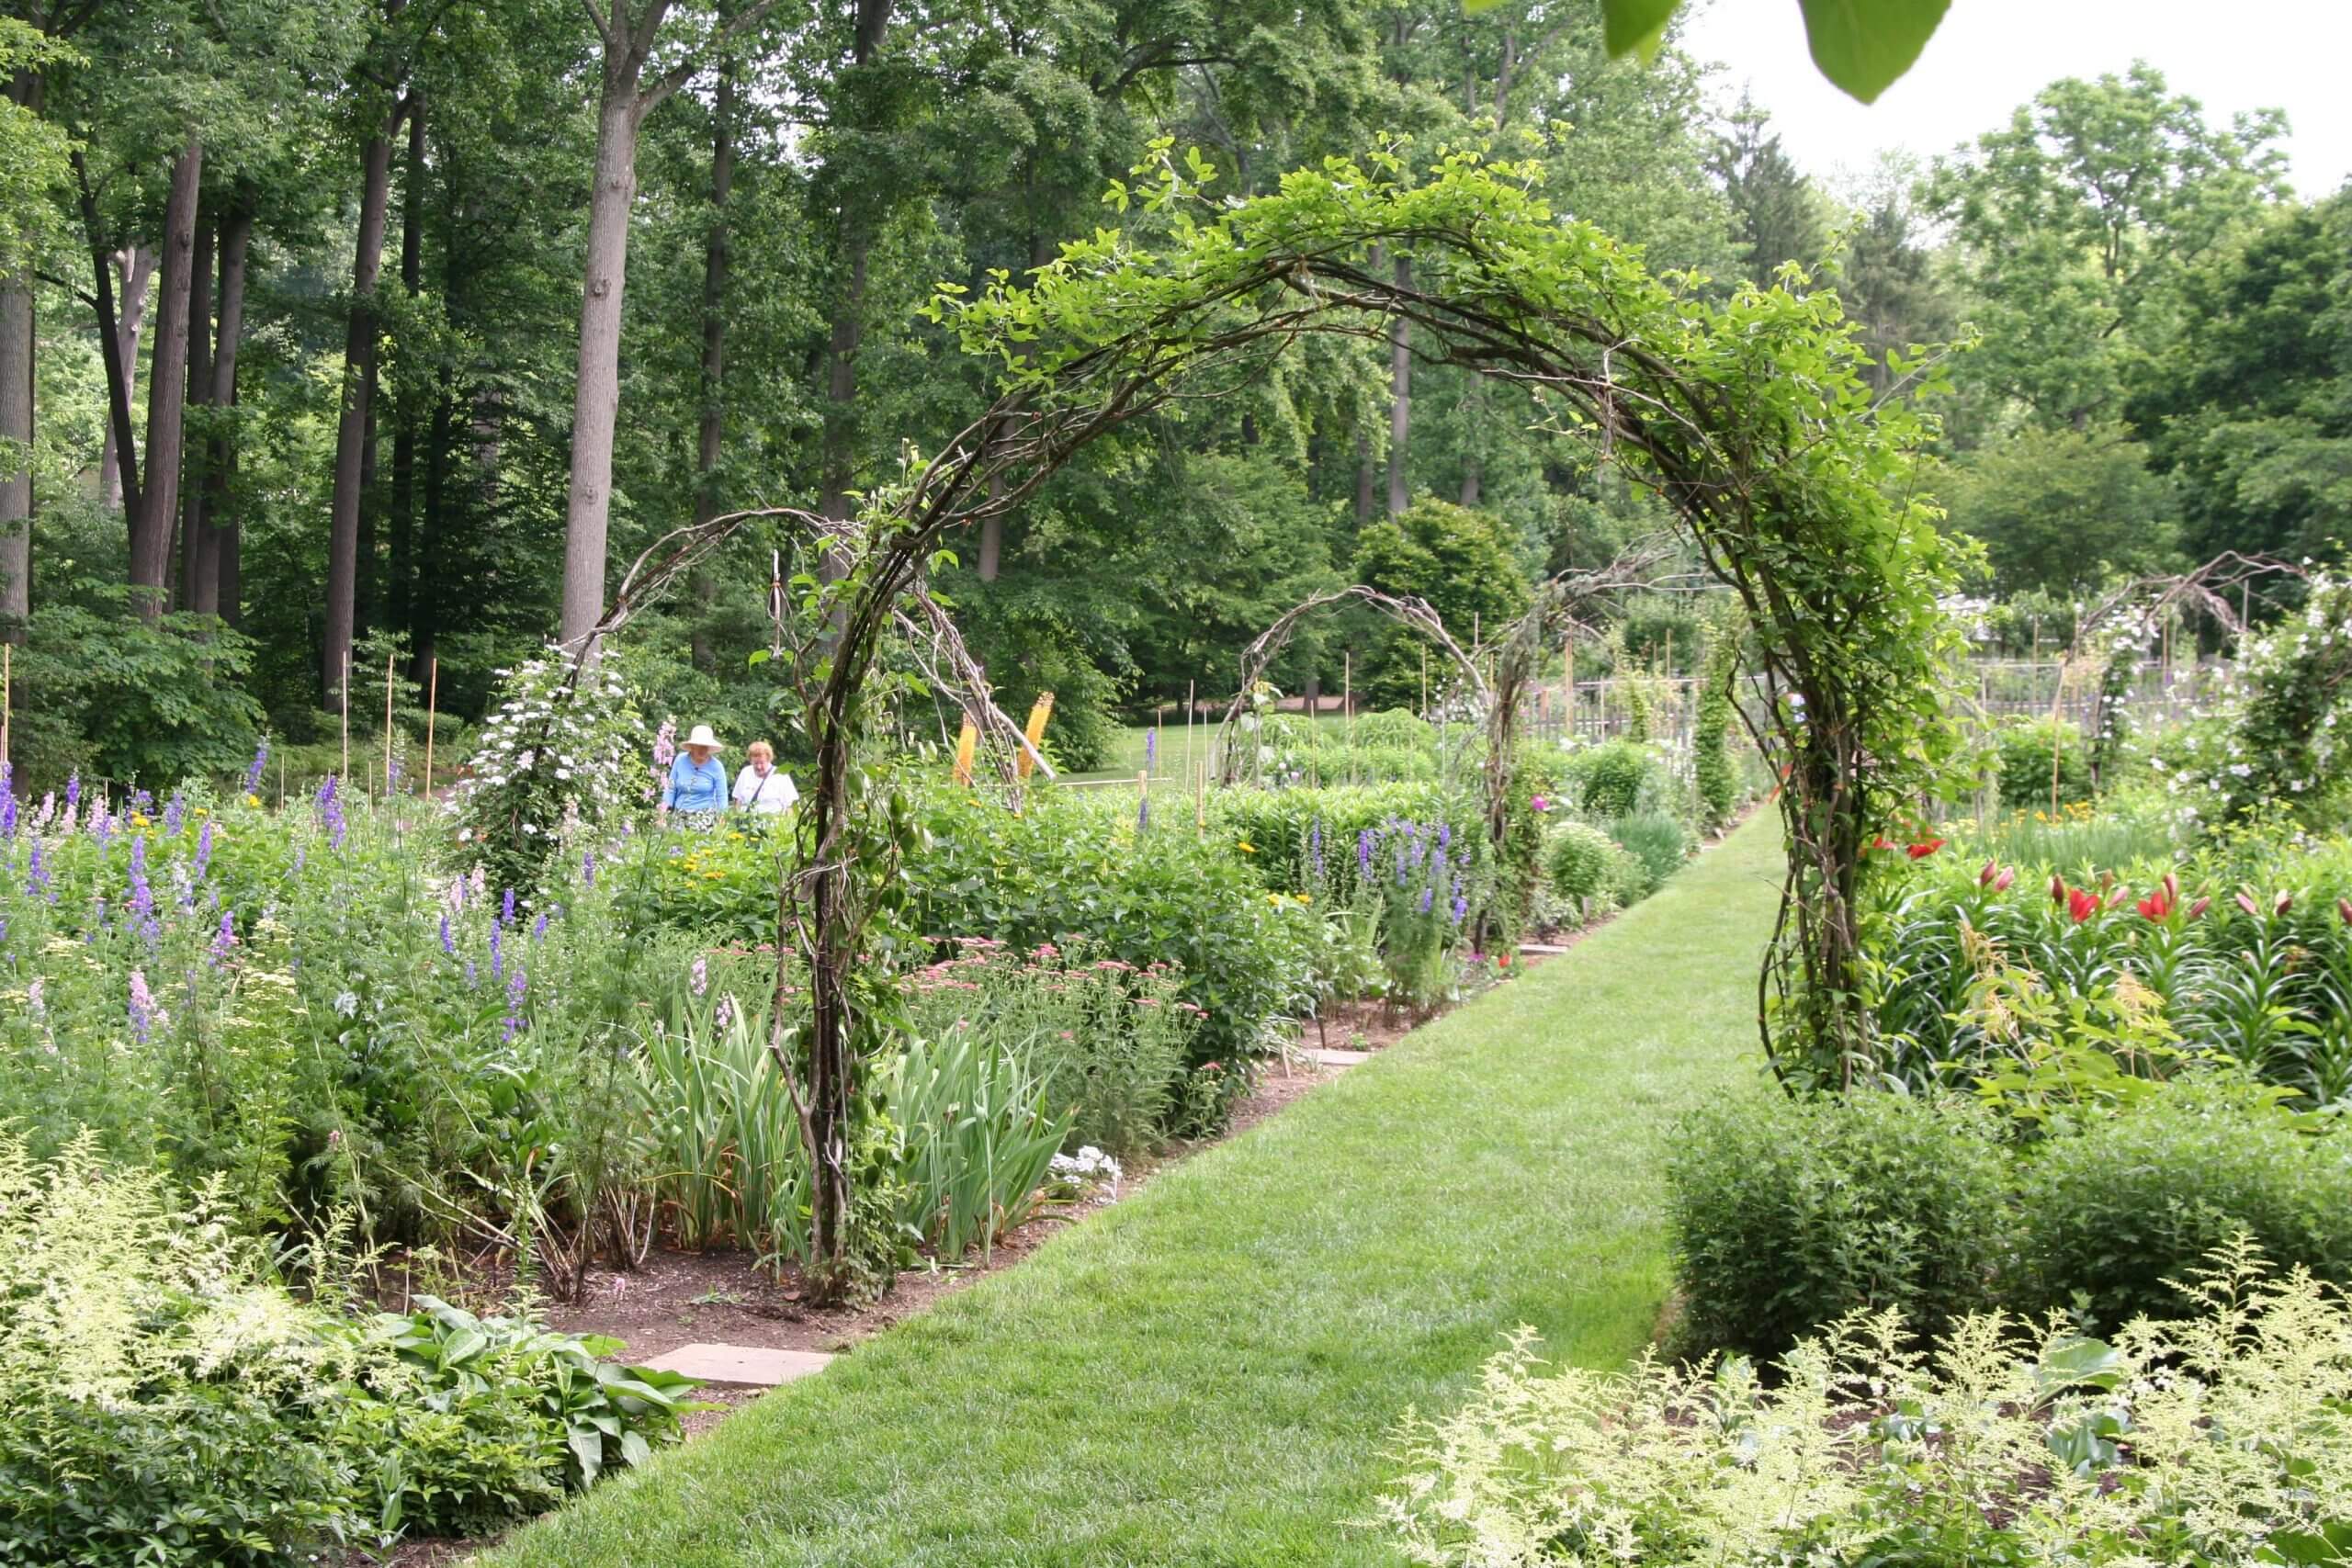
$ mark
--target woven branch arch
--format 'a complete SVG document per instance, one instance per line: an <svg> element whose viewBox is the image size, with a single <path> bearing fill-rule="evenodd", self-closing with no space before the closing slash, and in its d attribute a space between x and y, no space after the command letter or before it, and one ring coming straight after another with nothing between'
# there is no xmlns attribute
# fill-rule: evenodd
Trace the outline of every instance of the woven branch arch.
<svg viewBox="0 0 2352 1568"><path fill-rule="evenodd" d="M1142 200L1151 238L1111 231L1071 243L1021 288L1006 280L970 299L944 293L928 313L1001 367L1002 395L938 451L870 493L838 547L838 574L800 589L806 620L832 628L821 656L798 660L794 674L818 762L803 815L799 864L779 888L780 940L796 929L812 956L809 1050L818 1247L836 1256L847 1189L841 1141L854 1066L842 1046L860 915L842 845L861 703L882 641L947 536L1017 511L1088 442L1181 400L1221 395L1307 333L1384 340L1398 319L1418 335L1417 353L1525 389L1558 433L1600 443L1670 502L1710 573L1742 600L1761 648L1759 742L1787 782L1779 797L1790 853L1758 1022L1769 1048L1818 1077L1850 1079L1873 1065L1859 994L1857 903L1863 848L1888 813L1939 782L1959 739L1940 708L1957 639L1935 605L1951 575L1931 506L1914 491L1912 453L1923 433L1906 406L1874 405L1850 332L1831 297L1745 288L1722 304L1645 272L1636 257L1587 224L1559 219L1533 194L1539 173L1459 151L1416 173L1395 148L1291 175L1271 195L1218 205L1163 150L1118 201ZM1411 259L1408 286L1370 259Z"/></svg>

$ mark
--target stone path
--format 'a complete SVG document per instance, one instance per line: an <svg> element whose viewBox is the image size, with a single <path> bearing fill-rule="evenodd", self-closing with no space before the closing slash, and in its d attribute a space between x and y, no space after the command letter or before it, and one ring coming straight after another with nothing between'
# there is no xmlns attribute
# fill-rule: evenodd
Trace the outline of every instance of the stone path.
<svg viewBox="0 0 2352 1568"><path fill-rule="evenodd" d="M674 1371L707 1382L757 1386L776 1386L821 1371L835 1359L826 1353L709 1343L684 1345L646 1363L653 1369Z"/></svg>

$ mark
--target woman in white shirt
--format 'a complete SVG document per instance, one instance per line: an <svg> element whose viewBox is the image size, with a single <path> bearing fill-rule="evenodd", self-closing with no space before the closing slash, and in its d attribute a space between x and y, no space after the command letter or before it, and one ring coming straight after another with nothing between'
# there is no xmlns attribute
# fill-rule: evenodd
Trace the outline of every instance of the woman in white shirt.
<svg viewBox="0 0 2352 1568"><path fill-rule="evenodd" d="M789 776L775 767L773 748L763 739L753 743L747 749L747 761L735 780L731 794L734 806L762 815L780 814L797 803L797 792Z"/></svg>

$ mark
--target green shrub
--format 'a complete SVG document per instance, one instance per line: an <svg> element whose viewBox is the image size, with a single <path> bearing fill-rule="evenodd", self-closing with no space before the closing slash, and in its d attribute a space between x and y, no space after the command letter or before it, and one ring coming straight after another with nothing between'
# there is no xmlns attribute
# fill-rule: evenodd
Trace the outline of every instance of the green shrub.
<svg viewBox="0 0 2352 1568"><path fill-rule="evenodd" d="M1588 816L1599 819L1613 819L1633 813L1642 803L1645 786L1660 770L1646 748L1629 740L1608 741L1573 758L1570 773L1579 790L1577 804Z"/></svg>
<svg viewBox="0 0 2352 1568"><path fill-rule="evenodd" d="M1682 1122L1669 1169L1669 1209L1685 1337L1695 1346L1770 1357L1851 1312L1898 1310L1924 1333L1940 1333L1953 1318L1992 1306L2010 1181L2007 1157L1986 1116L1965 1103L1864 1092L1848 1100L1793 1100L1777 1094L1738 1098L1698 1112Z"/></svg>
<svg viewBox="0 0 2352 1568"><path fill-rule="evenodd" d="M1430 1568L1860 1565L1863 1568L2135 1568L2154 1562L2211 1568L2341 1562L2352 1533L2352 1307L2306 1277L2269 1275L2256 1257L2234 1247L2205 1269L2199 1310L2184 1322L2134 1325L2105 1344L2057 1325L2035 1330L1998 1317L1969 1317L1925 1356L1905 1343L1913 1325L1890 1314L1802 1344L1769 1386L1744 1359L1677 1367L1647 1357L1627 1370L1542 1369L1528 1329L1487 1366L1464 1408L1434 1422L1407 1421L1401 1474L1379 1504L1405 1558Z"/></svg>
<svg viewBox="0 0 2352 1568"><path fill-rule="evenodd" d="M1640 868L1642 896L1653 891L1687 862L1695 846L1689 829L1676 818L1664 812L1648 811L1620 818L1609 829L1611 837Z"/></svg>
<svg viewBox="0 0 2352 1568"><path fill-rule="evenodd" d="M2020 1311L2080 1303L2102 1327L2139 1315L2177 1315L2187 1303L2172 1282L2188 1280L2207 1254L2243 1231L2269 1257L2338 1284L2352 1283L2352 1145L2339 1136L2315 1137L2240 1092L2178 1084L2123 1115L2088 1122L2078 1132L2042 1143L2021 1170L2020 1272L2009 1293Z"/></svg>
<svg viewBox="0 0 2352 1568"><path fill-rule="evenodd" d="M1248 844L1247 857L1271 892L1317 892L1329 882L1329 859L1350 855L1361 831L1379 831L1394 821L1451 824L1456 836L1484 829L1479 801L1465 793L1450 793L1432 784L1394 782L1355 785L1328 783L1322 786L1276 789L1235 788L1216 792L1208 802L1207 816L1212 831L1235 845ZM1320 870L1315 863L1319 853L1326 863Z"/></svg>
<svg viewBox="0 0 2352 1568"><path fill-rule="evenodd" d="M2055 754L2058 803L2061 807L2090 799L2094 795L2090 744L2074 725L2048 720L2012 718L1996 731L1997 784L2001 805L2014 810L2050 809Z"/></svg>
<svg viewBox="0 0 2352 1568"><path fill-rule="evenodd" d="M1624 852L1610 834L1582 822L1564 821L1554 828L1547 841L1546 866L1554 892L1564 897L1585 900L1601 897L1614 889L1612 881Z"/></svg>

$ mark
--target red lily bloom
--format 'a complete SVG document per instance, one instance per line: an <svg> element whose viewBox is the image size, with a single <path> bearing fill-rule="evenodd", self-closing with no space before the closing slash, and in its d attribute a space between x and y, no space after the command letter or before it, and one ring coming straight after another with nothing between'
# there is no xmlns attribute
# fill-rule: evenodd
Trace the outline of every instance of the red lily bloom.
<svg viewBox="0 0 2352 1568"><path fill-rule="evenodd" d="M1997 860L1988 860L1980 871L1979 877L1980 886L1987 886L1992 884L1999 869Z"/></svg>
<svg viewBox="0 0 2352 1568"><path fill-rule="evenodd" d="M2098 894L2084 889L2072 889L2067 893L2067 908L2072 919L2076 923L2083 923L2099 912L2104 904Z"/></svg>
<svg viewBox="0 0 2352 1568"><path fill-rule="evenodd" d="M1995 892L2005 892L2015 883L2016 875L2013 868L2002 867L1991 884Z"/></svg>
<svg viewBox="0 0 2352 1568"><path fill-rule="evenodd" d="M2135 907L2139 914L2151 920L2163 920L2171 915L2175 907L2175 901L2162 887L2136 902Z"/></svg>
<svg viewBox="0 0 2352 1568"><path fill-rule="evenodd" d="M1897 847L1894 841L1882 835L1873 839L1866 852L1893 851Z"/></svg>
<svg viewBox="0 0 2352 1568"><path fill-rule="evenodd" d="M1938 852L1948 841L1941 838L1932 838L1910 843L1905 851L1910 860L1917 861L1928 857Z"/></svg>
<svg viewBox="0 0 2352 1568"><path fill-rule="evenodd" d="M2337 911L2342 920L2347 925L2352 925L2352 898L2339 898Z"/></svg>

